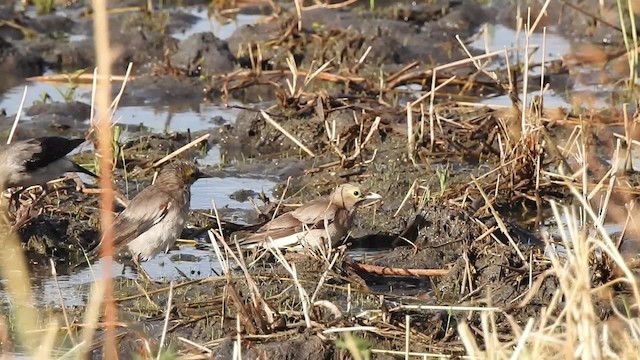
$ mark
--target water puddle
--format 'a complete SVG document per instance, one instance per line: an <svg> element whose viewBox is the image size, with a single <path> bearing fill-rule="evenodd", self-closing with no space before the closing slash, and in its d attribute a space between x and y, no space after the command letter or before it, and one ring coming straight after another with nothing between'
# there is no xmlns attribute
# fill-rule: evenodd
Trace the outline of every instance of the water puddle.
<svg viewBox="0 0 640 360"><path fill-rule="evenodd" d="M262 190L268 196L272 196L272 190L278 183L267 179L261 178L225 177L223 178L206 178L198 180L192 187L192 194L191 205L193 209L211 209L214 201L217 208L221 208L225 207L229 208L250 210L255 208L250 201L240 202L230 198L231 193L240 190L249 190L259 194Z"/></svg>
<svg viewBox="0 0 640 360"><path fill-rule="evenodd" d="M185 281L191 279L205 278L222 272L217 259L211 251L197 249L193 246L183 245L177 250L162 254L151 260L143 263L143 267L154 280L165 280ZM91 284L102 277L104 259L94 263L91 268L84 268L70 275L58 275L56 284L54 277L41 274L31 279L33 295L36 304L40 306L59 306L61 302L58 288L62 294L62 300L66 306L78 306L85 305ZM138 279L137 273L131 266L116 262L112 262L112 278ZM5 291L0 291L0 298L7 298Z"/></svg>
<svg viewBox="0 0 640 360"><path fill-rule="evenodd" d="M472 47L478 49L485 49L489 52L499 51L508 48L517 47L524 48L526 41L525 33L521 31L519 35L515 30L501 24L485 24L484 31L480 33L474 41L469 44ZM545 61L561 59L559 58L571 50L571 42L559 34L555 33L553 28L549 28L544 38L542 33L533 33L529 38L529 46L539 46L537 58L540 58L541 49L544 41L545 55ZM513 57L509 59L512 65L517 61L523 61L523 51L517 55L513 51Z"/></svg>
<svg viewBox="0 0 640 360"><path fill-rule="evenodd" d="M570 66L571 74L554 75L548 78L549 88L544 93L544 101L545 107L560 107L570 109L575 106L581 106L587 108L599 108L610 107L611 95L614 91L615 82L611 80L621 75L610 69L603 69L601 65L582 62L577 65ZM528 72L530 76L540 76L542 68L540 65L543 61L548 65L550 61L572 58L576 54L593 52L597 53L604 50L595 48L586 48L585 44L575 43L556 32L555 27L549 27L544 36L542 32L533 33L529 38L529 47L538 47L529 60L531 67ZM525 31L518 32L507 26L500 24L486 24L483 28L469 43L469 47L489 52L493 52L511 48L523 48L527 45ZM510 106L511 102L507 95L480 100L485 104ZM503 70L507 65L504 55L494 57L494 62L486 66L488 70ZM525 51L510 52L509 62L511 66L518 64L524 64ZM529 99L540 93L540 79L537 84L528 84L535 91L529 90ZM519 97L524 98L522 92Z"/></svg>
<svg viewBox="0 0 640 360"><path fill-rule="evenodd" d="M194 34L202 32L212 32L220 39L228 39L235 31L238 28L245 25L251 25L256 23L264 16L260 15L251 15L239 14L228 20L222 23L214 16L210 16L209 12L206 7L201 8L197 8L187 12L197 17L198 19L189 29L183 32L178 32L171 35L179 40L185 39Z"/></svg>
<svg viewBox="0 0 640 360"><path fill-rule="evenodd" d="M120 124L129 125L129 131L141 126L152 132L180 132L205 130L217 127L223 124L233 123L240 110L212 104L200 104L196 110L185 112L175 112L168 106L155 107L141 106L120 107L116 112L114 119Z"/></svg>

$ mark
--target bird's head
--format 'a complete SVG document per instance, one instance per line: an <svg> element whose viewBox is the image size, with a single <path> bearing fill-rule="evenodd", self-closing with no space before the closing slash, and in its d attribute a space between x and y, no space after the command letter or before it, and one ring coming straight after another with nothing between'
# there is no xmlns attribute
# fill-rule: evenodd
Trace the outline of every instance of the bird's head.
<svg viewBox="0 0 640 360"><path fill-rule="evenodd" d="M331 202L336 205L344 208L350 211L363 203L367 200L375 200L383 198L379 194L375 193L364 193L358 186L346 183L338 186L334 191L331 196Z"/></svg>
<svg viewBox="0 0 640 360"><path fill-rule="evenodd" d="M196 180L210 176L200 171L196 165L191 162L187 162L177 161L162 169L159 175L159 177L164 173L170 172L173 176L177 176L183 183L188 185L193 184Z"/></svg>

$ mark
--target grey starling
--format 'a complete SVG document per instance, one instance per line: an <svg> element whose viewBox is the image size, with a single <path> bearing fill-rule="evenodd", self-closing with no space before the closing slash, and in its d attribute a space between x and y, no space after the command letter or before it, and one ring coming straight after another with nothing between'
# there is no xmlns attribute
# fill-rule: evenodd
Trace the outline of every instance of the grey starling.
<svg viewBox="0 0 640 360"><path fill-rule="evenodd" d="M46 193L46 182L62 177L67 173L80 172L96 178L96 175L73 162L66 157L71 151L83 143L86 139L69 139L53 136L51 137L42 137L19 141L0 147L0 184L3 189L18 187L24 188L40 184Z"/></svg>
<svg viewBox="0 0 640 360"><path fill-rule="evenodd" d="M329 196L316 199L290 212L285 213L277 217L258 229L255 233L238 241L240 246L248 249L260 247L297 248L303 247L312 248L327 248L329 244L334 247L340 244L348 234L353 224L358 207L367 201L381 199L380 195L373 193L364 194L359 187L351 184L341 184Z"/></svg>

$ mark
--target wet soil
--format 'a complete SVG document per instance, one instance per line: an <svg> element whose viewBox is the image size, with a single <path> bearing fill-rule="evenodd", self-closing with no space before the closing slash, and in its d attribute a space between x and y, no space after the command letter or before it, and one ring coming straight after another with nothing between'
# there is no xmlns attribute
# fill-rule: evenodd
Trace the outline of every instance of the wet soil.
<svg viewBox="0 0 640 360"><path fill-rule="evenodd" d="M211 32L201 32L179 39L170 34L182 32L196 21L189 12L171 4L165 9L132 9L110 15L112 39L118 54L113 67L118 74L132 60L136 78L127 85L120 106L186 105L195 108L203 102L217 103L242 102L236 121L190 132L135 135L131 132L115 140L120 154L114 168L114 186L129 199L152 181L151 164L203 133L211 135L206 143L180 155L186 159L202 159L214 146L220 149L220 164L203 169L217 177L247 175L276 179L279 183L269 199L257 189L229 189L229 197L254 200L261 211L245 212L239 222L232 209L220 209L222 232L227 240L251 231L271 217L276 209L287 211L295 205L329 193L340 183L351 182L383 195L383 202L360 210L358 222L345 244L349 250L332 265L316 257L288 254L305 292L319 302L310 305L309 319L301 311L300 291L282 264L267 256L250 268L251 279L242 275L236 262L229 275L176 283L170 311L166 313L169 285L117 278L116 296L123 321L131 325L119 337L122 347L144 355L149 350L138 341L144 338L155 352L167 315L170 321L167 341L175 351L229 359L240 334L243 358L336 359L347 357L343 334L326 331L337 327L370 326L376 329L359 335L375 349L404 349L405 315L409 315L415 351L460 355L465 351L455 326L464 320L479 329L480 313L433 310L408 310L398 305L491 305L503 310L496 315L499 333L508 335L512 319L522 325L547 305L559 285L554 277L543 275L548 268L539 229L551 201L568 201L568 191L555 179L539 175L543 171L555 171L564 166L575 172L555 144L588 114L592 124L584 130L605 153L613 148L614 139L604 126L619 121L621 112L593 112L550 108L535 100L522 104L502 63L494 77L470 63L433 72L433 67L469 58L454 36L466 41L486 23L510 23L516 11L499 0L487 6L476 2L438 1L427 4L383 2L373 12L362 2L348 8L304 10L300 24L290 3L283 3L275 10L262 5L251 10L272 15L256 24L239 27L229 39L220 39ZM72 4L55 14L41 16L0 6L0 34L0 76L11 74L20 79L48 71L91 67L95 64L91 20L84 5ZM69 186L57 190L31 210L31 219L18 230L34 270L54 262L61 273L73 273L75 264L99 242L98 195L80 194ZM16 138L53 134L76 135L88 131L89 104L78 102L54 103L47 101L26 108L29 119L18 127ZM613 44L609 57L621 48L619 33L572 8L554 9L541 21L560 24L559 31ZM198 247L212 251L206 230L219 228L211 209L196 209L181 238L198 239ZM375 248L379 251L358 261L381 269L444 269L445 275L428 277L378 273L354 266L352 249ZM562 61L545 64L545 77L562 89L572 89L570 68ZM414 124L407 129L407 105L431 89L432 82L441 86L434 96L433 120L428 119L429 98L422 98L409 112ZM467 105L483 96L508 96L511 107L501 108ZM613 273L606 260L594 263L593 284L610 281ZM93 152L83 149L72 157L84 166L96 164ZM523 133L520 125L522 108L537 130ZM110 7L145 6L146 1L109 2ZM0 118L0 131L8 133L14 115ZM290 135L286 135L265 119L262 109ZM208 349L209 353L179 340L183 337ZM534 285L537 291L523 302L523 294ZM76 308L72 316L80 320L83 308ZM600 316L607 317L609 309L602 305ZM516 87L524 86L514 70Z"/></svg>

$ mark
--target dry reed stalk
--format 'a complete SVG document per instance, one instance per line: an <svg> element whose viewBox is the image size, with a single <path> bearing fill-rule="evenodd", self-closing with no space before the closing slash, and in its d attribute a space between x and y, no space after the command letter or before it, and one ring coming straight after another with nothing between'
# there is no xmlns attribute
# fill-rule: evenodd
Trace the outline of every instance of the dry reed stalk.
<svg viewBox="0 0 640 360"><path fill-rule="evenodd" d="M450 271L447 269L422 269L400 268L392 268L354 262L350 264L354 269L364 271L370 273L381 275L400 276L408 276L412 277L417 276L424 276L428 277L435 276L446 276Z"/></svg>
<svg viewBox="0 0 640 360"><path fill-rule="evenodd" d="M320 278L318 282L318 284L315 290L310 299L310 303L315 304L315 299L326 280L329 273L333 268L338 259L342 257L340 252L336 252L333 257L327 268L323 273ZM329 246L331 246L331 244L329 241ZM324 258L322 259L329 260L325 258Z"/></svg>
<svg viewBox="0 0 640 360"><path fill-rule="evenodd" d="M499 55L503 55L508 56L508 53L511 52L520 50L520 47L511 47L476 56L471 56L467 59L463 59L444 64L427 71L419 70L415 72L408 73L401 76L397 76L393 81L386 80L385 90L390 90L400 85L403 85L405 80L416 78L417 75L420 79L424 79L429 76L432 76L432 90L436 85L436 72L453 68L470 63L475 63L480 60L495 57ZM532 46L532 49L536 49L536 46Z"/></svg>
<svg viewBox="0 0 640 360"><path fill-rule="evenodd" d="M279 212L281 206L288 190L290 185L291 178L290 175L287 179L286 185L283 191L282 192L280 199L276 207L272 216L272 221L276 218Z"/></svg>
<svg viewBox="0 0 640 360"><path fill-rule="evenodd" d="M131 74L133 63L130 62L127 67L124 77L122 77L122 84L118 93L111 104L108 110L110 114L110 118L112 119L114 114L118 107L120 101L124 93L124 90L128 81L131 77L130 73ZM113 122L112 126L115 125L116 122Z"/></svg>
<svg viewBox="0 0 640 360"><path fill-rule="evenodd" d="M260 111L262 115L265 120L293 142L310 156L315 158L315 154L301 142L274 120L263 110Z"/></svg>
<svg viewBox="0 0 640 360"><path fill-rule="evenodd" d="M101 253L104 257L102 274L105 284L105 318L107 325L103 356L108 359L117 359L117 353L115 324L117 316L117 310L113 295L113 281L111 277L113 246L113 206L114 196L112 185L111 173L113 165L111 126L108 112L110 100L110 83L112 54L110 47L107 5L105 0L92 0L93 12L96 57L97 61L98 75L96 99L98 142L98 151L100 170L100 220L101 230L104 239L101 248Z"/></svg>
<svg viewBox="0 0 640 360"><path fill-rule="evenodd" d="M309 83L322 74L328 68L332 61L328 60L317 69L311 73L306 73L302 88L306 87ZM312 62L311 67L312 68L313 67L313 63ZM297 68L296 71L297 73Z"/></svg>
<svg viewBox="0 0 640 360"><path fill-rule="evenodd" d="M78 350L78 359L83 359L87 357L87 353L90 349L92 339L96 329L103 300L106 294L105 293L107 287L105 279L101 279L93 283L89 293L89 299L83 315L83 323L88 325L82 333L81 339Z"/></svg>
<svg viewBox="0 0 640 360"><path fill-rule="evenodd" d="M302 11L307 11L317 9L336 9L346 7L357 2L359 0L345 0L345 1L337 3L331 3L327 2L321 3L316 2L316 4L304 7L306 6L301 7Z"/></svg>
<svg viewBox="0 0 640 360"><path fill-rule="evenodd" d="M210 349L185 338L178 336L177 339L197 349L202 352L207 354L210 357L206 357L209 358L212 356L213 352L214 351Z"/></svg>
<svg viewBox="0 0 640 360"><path fill-rule="evenodd" d="M305 76L306 77L313 73L316 73L315 78L320 80L332 82L338 82L342 83L346 82L361 83L366 81L366 78L358 76L333 74L324 72L317 73L317 70L313 72L302 69L296 69L294 73L290 70L283 69L279 70L275 70L261 71L261 75L265 77L281 77L287 75ZM255 71L248 69L243 70L238 70L230 74L227 74L214 76L214 79L224 82L229 82L233 80L243 80L253 78L255 77ZM228 89L235 89L235 87L231 87Z"/></svg>
<svg viewBox="0 0 640 360"><path fill-rule="evenodd" d="M240 248L236 240L236 250L238 255L233 251L222 236L218 236L215 232L211 232L216 236L218 242L219 242L224 246L226 253L230 255L236 263L241 269L248 286L253 305L256 310L262 310L267 319L266 319L269 325L274 324L280 315L265 301L255 281L249 272ZM261 321L261 319L257 319L256 320Z"/></svg>
<svg viewBox="0 0 640 360"><path fill-rule="evenodd" d="M407 154L409 158L415 166L414 150L415 152L415 141L413 129L413 113L410 104L407 104L406 107L407 129Z"/></svg>
<svg viewBox="0 0 640 360"><path fill-rule="evenodd" d="M171 312L173 296L173 288L174 282L171 280L170 285L169 294L167 302L167 306L163 328L156 360L160 360L165 343L166 336L170 318L171 318Z"/></svg>
<svg viewBox="0 0 640 360"><path fill-rule="evenodd" d="M419 310L440 311L455 312L453 311L464 312L471 312L475 311L480 312L500 312L503 310L499 308L487 306L488 307L468 306L453 306L431 305L401 305L391 308L387 311L391 312L395 312L407 310Z"/></svg>
<svg viewBox="0 0 640 360"><path fill-rule="evenodd" d="M12 140L22 113L27 93L28 88L29 87L25 86L22 98L13 124L11 129L7 140L7 144L10 144Z"/></svg>
<svg viewBox="0 0 640 360"><path fill-rule="evenodd" d="M302 17L302 1L300 0L294 0L295 7L296 11L297 23L297 27L298 31L302 31L303 30Z"/></svg>
<svg viewBox="0 0 640 360"><path fill-rule="evenodd" d="M477 181L474 176L471 175L472 181L477 188L480 194L489 208L490 211L496 220L498 226L507 238L510 244L514 249L522 261L526 263L526 259L523 255L519 248L511 236L499 213L495 209L490 200L480 185ZM493 233L491 236L494 237Z"/></svg>
<svg viewBox="0 0 640 360"><path fill-rule="evenodd" d="M531 127L527 120L526 111L526 107L528 94L529 70L529 55L528 53L530 37L528 32L525 38L525 53L523 73L522 98L521 121L521 133L523 137L529 134ZM530 8L528 8L527 27L530 30Z"/></svg>
<svg viewBox="0 0 640 360"><path fill-rule="evenodd" d="M76 340L71 331L71 327L68 314L67 313L66 307L61 289L59 283L55 263L53 259L49 259L52 273L60 303L60 305L67 330L67 333L73 345L76 346L77 344Z"/></svg>
<svg viewBox="0 0 640 360"><path fill-rule="evenodd" d="M297 270L295 264L290 264L286 259L284 255L278 247L269 246L268 249L278 261L291 276L298 291L302 307L305 323L307 328L311 328L311 318L309 313L311 302L308 294L304 288L301 284L298 278ZM269 238L269 242L273 239Z"/></svg>
<svg viewBox="0 0 640 360"><path fill-rule="evenodd" d="M43 336L38 345L38 350L34 357L37 360L47 360L52 357L56 339L59 328L56 320L51 320L46 328L45 332Z"/></svg>
<svg viewBox="0 0 640 360"><path fill-rule="evenodd" d="M221 276L219 277L211 276L207 278L196 279L190 280L174 285L173 290L183 287L191 285L195 285L210 282L220 281L224 281L225 277ZM116 299L116 302L121 302L133 300L145 296L152 295L161 293L169 291L169 287L164 287L164 288L148 291L147 292L120 298Z"/></svg>
<svg viewBox="0 0 640 360"><path fill-rule="evenodd" d="M36 337L28 335L29 332L36 328L36 319L33 307L31 288L31 282L28 276L29 272L26 258L23 252L21 242L19 238L12 230L7 220L8 211L4 207L0 216L0 234L3 240L0 255L0 271L3 280L3 287L11 299L12 306L11 310L14 324L19 343L25 348L26 352L32 354L37 350L37 346L39 341Z"/></svg>
<svg viewBox="0 0 640 360"><path fill-rule="evenodd" d="M170 160L191 148L206 140L210 137L210 134L205 134L192 141L169 154L152 164L152 167L156 167Z"/></svg>
<svg viewBox="0 0 640 360"><path fill-rule="evenodd" d="M38 82L53 83L68 83L71 81L78 83L94 83L97 79L95 72L92 74L82 74L78 75L70 74L57 74L38 76L28 78L27 80ZM109 77L109 81L124 81L128 76L116 75L112 75ZM137 78L135 76L131 76L128 80L134 80Z"/></svg>

